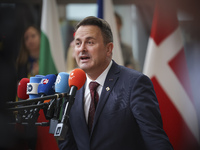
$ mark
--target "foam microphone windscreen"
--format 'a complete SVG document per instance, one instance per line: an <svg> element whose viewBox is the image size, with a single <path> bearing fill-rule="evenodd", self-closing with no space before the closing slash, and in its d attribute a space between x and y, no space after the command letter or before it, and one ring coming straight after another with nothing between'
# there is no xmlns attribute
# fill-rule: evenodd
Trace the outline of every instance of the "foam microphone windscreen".
<svg viewBox="0 0 200 150"><path fill-rule="evenodd" d="M26 93L27 89L27 83L31 82L30 81L30 79L28 78L22 78L19 83L18 85L17 94L20 99L24 99L24 100L29 98L29 95Z"/></svg>
<svg viewBox="0 0 200 150"><path fill-rule="evenodd" d="M58 93L65 93L69 92L69 88L70 90L68 82L69 76L69 74L65 72L60 72L57 76L55 86L55 92Z"/></svg>
<svg viewBox="0 0 200 150"><path fill-rule="evenodd" d="M81 69L77 68L75 69L70 73L69 80L69 86L71 87L72 86L76 86L78 90L85 84L86 79L86 75L84 71Z"/></svg>
<svg viewBox="0 0 200 150"><path fill-rule="evenodd" d="M45 76L43 75L35 75L35 77L41 77L41 78Z"/></svg>
<svg viewBox="0 0 200 150"><path fill-rule="evenodd" d="M39 84L38 89L38 93L41 94L47 95L51 95L55 93L55 88L54 90L55 86L56 76L57 75L51 74L44 76Z"/></svg>
<svg viewBox="0 0 200 150"><path fill-rule="evenodd" d="M41 96L38 94L38 86L42 78L43 77L34 76L36 77L30 77L30 83L27 84L27 94L29 95L29 99L33 99Z"/></svg>

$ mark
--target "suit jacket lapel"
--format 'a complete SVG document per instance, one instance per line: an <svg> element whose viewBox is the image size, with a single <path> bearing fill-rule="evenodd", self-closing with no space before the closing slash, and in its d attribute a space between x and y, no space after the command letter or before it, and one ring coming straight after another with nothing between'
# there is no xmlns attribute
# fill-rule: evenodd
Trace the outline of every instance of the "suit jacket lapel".
<svg viewBox="0 0 200 150"><path fill-rule="evenodd" d="M120 70L119 71L119 67L113 60L113 63L109 71L105 80L104 84L100 97L97 107L95 114L94 122L92 123L94 124L93 127L94 128L100 115L107 100L114 86L114 85L118 79ZM93 129L92 130L93 132Z"/></svg>

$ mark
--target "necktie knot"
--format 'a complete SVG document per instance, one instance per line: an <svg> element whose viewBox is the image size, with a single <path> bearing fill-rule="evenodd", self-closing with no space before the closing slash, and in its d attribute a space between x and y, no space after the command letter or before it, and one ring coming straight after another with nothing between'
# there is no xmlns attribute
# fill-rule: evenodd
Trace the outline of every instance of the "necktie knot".
<svg viewBox="0 0 200 150"><path fill-rule="evenodd" d="M95 82L91 81L93 82L90 82L89 86L90 90L95 91L96 91L96 90L99 85L99 83Z"/></svg>

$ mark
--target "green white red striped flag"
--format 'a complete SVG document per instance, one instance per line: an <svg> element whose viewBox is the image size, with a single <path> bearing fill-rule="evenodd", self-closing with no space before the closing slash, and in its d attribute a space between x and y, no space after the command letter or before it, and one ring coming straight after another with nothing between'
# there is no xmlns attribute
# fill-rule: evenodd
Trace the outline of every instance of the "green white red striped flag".
<svg viewBox="0 0 200 150"><path fill-rule="evenodd" d="M65 71L65 66L64 47L62 41L60 28L58 14L57 5L55 0L43 0L42 12L41 23L41 37L40 50L39 69L39 73L43 75L50 74L54 74Z"/></svg>
<svg viewBox="0 0 200 150"><path fill-rule="evenodd" d="M57 74L57 73L65 71L65 70L64 47L62 41L60 28L58 14L57 5L55 0L43 0L42 10L41 25L41 35L40 48L39 69L39 74L43 75L52 74ZM48 127L44 127L38 126L37 129L37 139L36 150L59 150L58 145L56 139L55 139L53 134L49 134L49 125ZM40 114L37 121L40 122L47 122L47 121L44 115L43 110L40 110Z"/></svg>

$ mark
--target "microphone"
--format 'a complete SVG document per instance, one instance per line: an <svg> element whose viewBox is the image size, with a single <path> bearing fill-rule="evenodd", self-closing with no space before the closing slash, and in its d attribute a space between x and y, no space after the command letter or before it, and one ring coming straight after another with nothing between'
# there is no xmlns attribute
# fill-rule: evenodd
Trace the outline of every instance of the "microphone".
<svg viewBox="0 0 200 150"><path fill-rule="evenodd" d="M35 77L39 77L43 78L45 76L43 75L35 75Z"/></svg>
<svg viewBox="0 0 200 150"><path fill-rule="evenodd" d="M29 98L29 95L26 93L27 89L27 83L31 82L30 81L30 79L28 78L22 78L19 83L18 86L17 92L17 96L18 96L20 102L20 99L24 100ZM26 113L26 111L21 111L17 113L16 118L15 117L16 122L22 122L23 119L22 114L23 112Z"/></svg>
<svg viewBox="0 0 200 150"><path fill-rule="evenodd" d="M38 94L38 86L40 82L42 79L42 77L34 76L36 77L30 77L30 83L27 83L27 94L29 95L29 99L33 99L41 96Z"/></svg>
<svg viewBox="0 0 200 150"><path fill-rule="evenodd" d="M64 140L65 137L67 132L68 128L67 124L69 119L69 114L72 106L74 102L75 97L77 90L79 90L85 83L86 79L86 75L84 71L78 68L76 69L75 69L70 73L69 80L69 84L70 88L71 88L69 93L68 102L66 104L63 116L61 122L62 123L57 124L57 126L54 135L59 140Z"/></svg>
<svg viewBox="0 0 200 150"><path fill-rule="evenodd" d="M29 95L26 93L27 89L27 83L31 82L30 81L30 79L26 78L22 78L19 83L18 85L17 94L19 98L24 100L29 98Z"/></svg>
<svg viewBox="0 0 200 150"><path fill-rule="evenodd" d="M57 77L56 79L55 88L55 92L58 93L64 93L69 92L69 83L68 85L69 74L65 72L60 72Z"/></svg>
<svg viewBox="0 0 200 150"><path fill-rule="evenodd" d="M53 90L53 94L54 92L54 86L55 78L53 77L54 78L52 82L51 78L52 78L51 75L49 79L51 80L51 85L47 84L48 85L44 85L47 83L46 81L44 82L45 84L39 86L39 90L38 91L38 86L32 87L32 83L31 86L27 86L27 90L29 90L28 94L30 94L29 96L29 98L31 94L36 93L35 95L31 95L35 97L36 98L28 99L25 101L11 102L7 102L7 105L12 106L23 105L33 103L40 101L42 101L54 98L59 98L64 97L69 95L67 93L63 93L55 94L47 96L43 96L45 95L52 94L52 92ZM37 77L31 77L30 80L30 82L36 82L32 80L35 79L39 78ZM20 109L10 108L12 109L8 109L14 111L19 110ZM42 97L39 97L41 93ZM33 91L37 91L38 92L33 92ZM42 80L41 76L40 79L41 80ZM37 85L36 83L35 85ZM39 95L38 93L39 91ZM37 97L36 95L37 93Z"/></svg>
<svg viewBox="0 0 200 150"><path fill-rule="evenodd" d="M40 82L38 86L38 94L42 95L40 96L42 97L46 95L53 95L55 92L55 87L56 75L52 74L51 74L44 76Z"/></svg>
<svg viewBox="0 0 200 150"><path fill-rule="evenodd" d="M27 86L26 91L24 87L23 91L24 90L23 92L27 91L26 92L26 94L29 95L29 99L33 99L39 97L38 92L37 93L39 82L40 82L42 78L40 77L30 77L29 82L28 84L27 82ZM16 117L16 122L20 123L21 122L26 121L24 120L29 120L30 113L34 110L29 109L25 109L28 107L26 106L21 106L23 107L22 111L21 109L19 109L18 113ZM22 102L26 102L24 101L19 101L19 103ZM16 109L21 108L22 107L17 107ZM21 96L20 94L19 96Z"/></svg>
<svg viewBox="0 0 200 150"><path fill-rule="evenodd" d="M47 75L43 77L42 78L42 79L38 86L38 94L42 96L40 97L44 97L46 95L51 95L55 93L54 87L55 88L56 75L52 74L48 74L50 75ZM40 109L39 108L35 108L33 112L33 116L37 117L37 119L40 113L39 112ZM45 108L44 106L43 110L44 114L46 114L46 111L47 107ZM37 105L39 105L44 101L38 101ZM45 106L47 105L43 105Z"/></svg>
<svg viewBox="0 0 200 150"><path fill-rule="evenodd" d="M47 108L49 104L50 103L41 103L45 100L50 99L56 99L62 97L67 96L67 93L55 94L56 95L45 96L43 95L47 95L55 93L54 86L55 81L56 77L55 75L50 75L44 76L38 75L34 77L31 77L31 81L32 83L28 86L29 88L28 94L32 94L32 97L37 97L25 101L12 102L8 103L10 102L6 103L11 106L30 104L32 104L32 105L17 107L12 108L8 108L8 111L18 111L18 117L17 122L22 122L22 119L29 122L30 123L34 123L36 120L41 118L38 118L39 114L43 115L43 112L39 112L39 109L44 109L40 111L45 111ZM42 97L38 97L38 96L42 95ZM37 105L35 103L36 101ZM40 85L39 83L40 81Z"/></svg>
<svg viewBox="0 0 200 150"><path fill-rule="evenodd" d="M56 81L55 88L55 92L58 93L69 93L70 88L69 85L68 81L69 79L69 74L64 72L61 72L61 74L60 72ZM57 100L57 104L56 108L57 108L54 115L57 117L55 118L59 118L60 110L62 103L62 98L58 99ZM65 100L67 96L64 96L66 97L63 97Z"/></svg>
<svg viewBox="0 0 200 150"><path fill-rule="evenodd" d="M63 98L66 99L66 97L62 97L60 98L52 99L50 102L49 107L48 107L46 115L49 118L53 118L50 121L50 127L49 132L50 134L54 134L56 127L58 123L59 122L60 122L59 118L61 106L63 101ZM60 72L57 76L55 86L55 93L68 93L69 91L69 87L68 82L69 74L65 72Z"/></svg>
<svg viewBox="0 0 200 150"><path fill-rule="evenodd" d="M22 106L20 107L14 108L10 108L10 110L19 110L17 120L19 122L23 121L21 120L23 119L29 121L27 122L34 125L37 120L40 113L39 114L39 110L42 108L44 111L48 106L48 104L46 103L41 103L45 100L44 99L38 98L41 94L42 95L41 97L45 96L43 95L54 94L54 85L56 77L55 75L50 75L44 76L38 75L34 77L30 77L30 83L27 84L27 95L28 93L31 100L25 100L27 101L13 103L14 105L17 104L23 104L30 103L32 100L32 104L36 104L34 103L37 102L37 105ZM36 100L38 101L33 101Z"/></svg>

